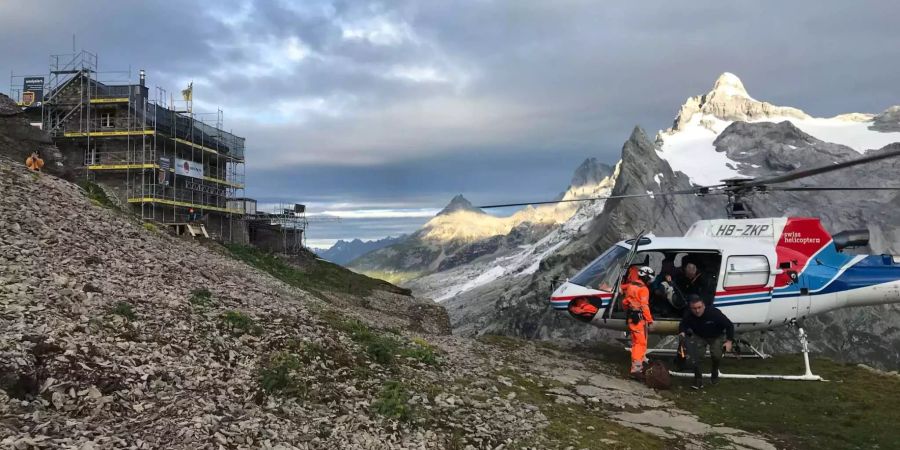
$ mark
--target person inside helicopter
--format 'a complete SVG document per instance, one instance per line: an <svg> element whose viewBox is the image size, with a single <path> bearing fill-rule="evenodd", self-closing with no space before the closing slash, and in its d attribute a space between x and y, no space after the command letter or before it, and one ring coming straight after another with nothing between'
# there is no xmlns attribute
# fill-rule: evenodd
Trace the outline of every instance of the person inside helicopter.
<svg viewBox="0 0 900 450"><path fill-rule="evenodd" d="M651 297L651 309L653 313L662 316L677 316L680 312L682 308L675 307L682 297L675 292L674 279L680 276L680 269L675 265L676 254L672 253L666 253L660 265L660 269L658 274L650 285Z"/></svg>
<svg viewBox="0 0 900 450"><path fill-rule="evenodd" d="M682 273L675 278L675 288L681 295L685 299L691 295L697 295L703 299L704 303L708 306L713 303L715 296L716 286L714 278L703 271L704 263L704 258L700 255L688 255L682 259ZM718 263L714 265L718 268Z"/></svg>

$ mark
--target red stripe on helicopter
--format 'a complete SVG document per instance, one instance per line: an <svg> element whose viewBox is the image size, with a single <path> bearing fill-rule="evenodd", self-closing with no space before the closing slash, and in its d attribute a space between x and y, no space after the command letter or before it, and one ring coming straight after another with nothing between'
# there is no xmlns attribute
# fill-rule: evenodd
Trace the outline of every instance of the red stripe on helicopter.
<svg viewBox="0 0 900 450"><path fill-rule="evenodd" d="M799 272L815 254L831 243L831 235L823 228L819 219L803 217L788 218L776 247L776 252L778 259L776 267L780 267L785 263L790 263L790 269ZM791 281L787 269L782 274L776 275L775 287L787 286Z"/></svg>
<svg viewBox="0 0 900 450"><path fill-rule="evenodd" d="M716 297L740 296L744 295L762 293L771 293L774 288L770 287L761 288L755 287L743 287L739 286L737 287L731 287L724 291L717 291L715 294Z"/></svg>

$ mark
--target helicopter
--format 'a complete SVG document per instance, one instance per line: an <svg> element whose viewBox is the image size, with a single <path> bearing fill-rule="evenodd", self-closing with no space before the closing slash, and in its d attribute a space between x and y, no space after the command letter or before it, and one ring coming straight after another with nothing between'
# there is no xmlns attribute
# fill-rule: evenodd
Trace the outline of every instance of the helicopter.
<svg viewBox="0 0 900 450"><path fill-rule="evenodd" d="M868 230L848 230L830 234L816 217L782 217L756 218L744 198L754 193L773 191L835 191L900 190L900 187L786 187L779 184L900 155L900 147L875 154L818 167L796 170L765 178L731 178L712 186L697 186L687 190L618 195L565 201L582 201L679 195L724 195L728 197L726 219L696 221L681 237L659 237L641 232L635 238L619 241L570 278L555 287L549 299L552 308L569 313L572 317L603 329L627 331L626 313L622 307L621 285L634 267L649 266L662 276L661 266L666 262L671 275L674 267L692 264L700 268L708 280L705 300L717 307L734 323L736 332L765 331L784 326L797 328L805 365L804 375L757 375L719 374L726 378L752 378L798 380L821 380L810 369L807 336L802 327L803 319L835 309L900 302L900 256L846 254L844 250L868 245ZM658 291L651 298L651 309L657 306L649 334L675 335L686 306L685 297L674 288L665 295ZM749 356L768 357L761 345L759 349L742 340L750 350ZM487 208L555 203L555 201L483 206ZM657 348L647 353L675 353L670 349ZM683 377L693 375L672 372Z"/></svg>

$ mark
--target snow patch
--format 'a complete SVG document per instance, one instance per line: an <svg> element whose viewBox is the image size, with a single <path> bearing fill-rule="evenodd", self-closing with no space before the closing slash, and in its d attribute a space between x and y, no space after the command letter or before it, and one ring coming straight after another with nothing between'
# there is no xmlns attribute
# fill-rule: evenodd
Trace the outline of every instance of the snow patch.
<svg viewBox="0 0 900 450"><path fill-rule="evenodd" d="M871 149L879 149L894 142L900 142L900 132L881 132L870 130L871 121L864 122L843 120L836 118L814 118L806 119L784 118L772 118L764 121L779 122L786 119L804 132L823 141L847 146L862 154Z"/></svg>
<svg viewBox="0 0 900 450"><path fill-rule="evenodd" d="M732 167L736 167L735 162L729 159L724 152L717 152L713 144L716 137L731 123L711 116L695 114L682 130L669 134L665 133L661 134L663 141L661 148L657 152L660 157L668 162L674 171L680 171L687 175L694 183L701 185L712 185L719 184L721 180L741 175Z"/></svg>

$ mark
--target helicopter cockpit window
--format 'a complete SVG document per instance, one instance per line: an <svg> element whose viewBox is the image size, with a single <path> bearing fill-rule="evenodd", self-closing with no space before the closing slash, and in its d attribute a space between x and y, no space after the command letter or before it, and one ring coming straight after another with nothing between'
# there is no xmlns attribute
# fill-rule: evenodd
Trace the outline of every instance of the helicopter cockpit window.
<svg viewBox="0 0 900 450"><path fill-rule="evenodd" d="M616 244L600 256L584 269L569 280L572 283L593 289L601 290L611 292L616 282L615 278L621 266L630 251L627 249Z"/></svg>

